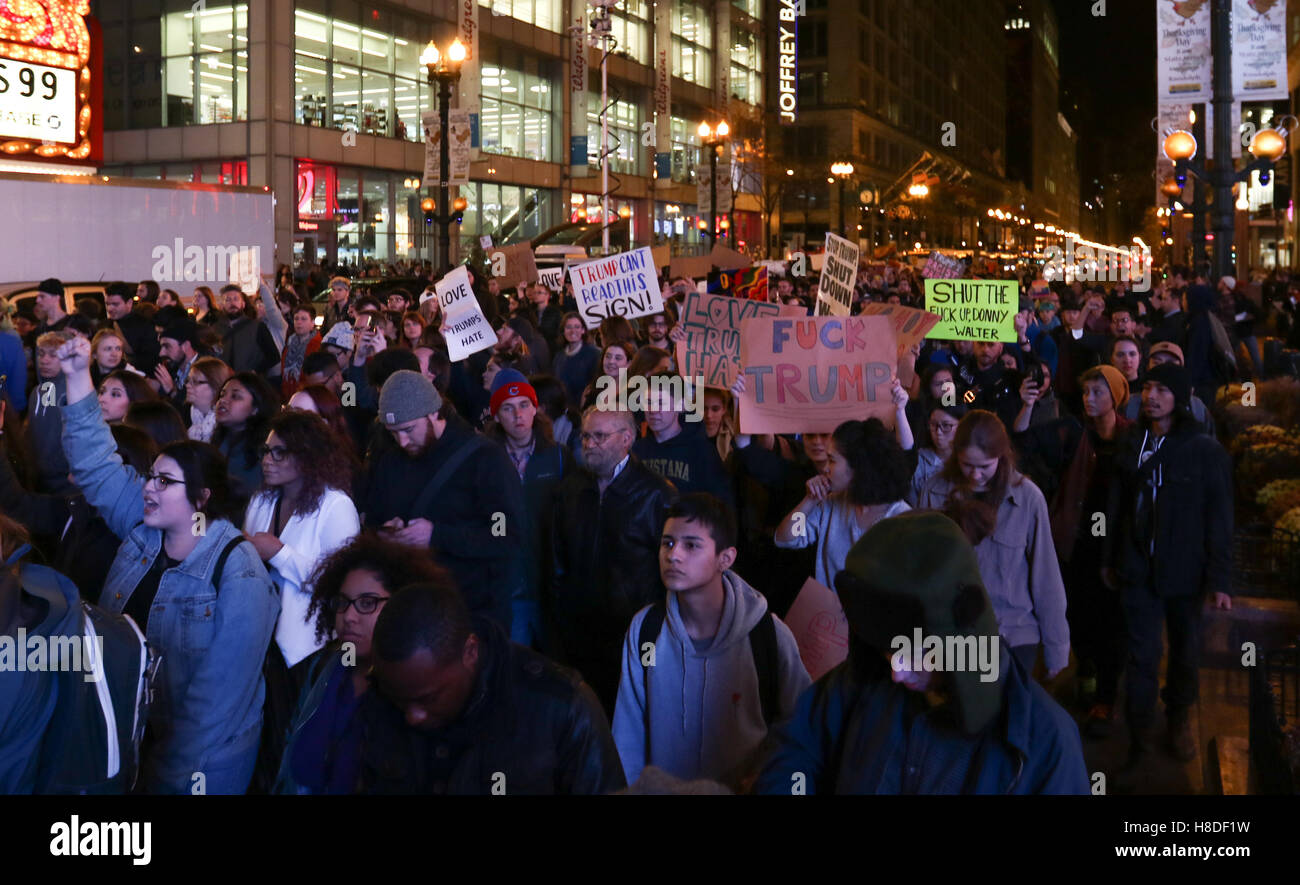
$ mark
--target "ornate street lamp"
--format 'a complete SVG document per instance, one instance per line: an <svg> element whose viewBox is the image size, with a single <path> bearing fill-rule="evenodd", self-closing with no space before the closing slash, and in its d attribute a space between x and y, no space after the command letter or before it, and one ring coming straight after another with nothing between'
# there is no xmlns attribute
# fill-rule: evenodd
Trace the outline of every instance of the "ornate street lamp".
<svg viewBox="0 0 1300 885"><path fill-rule="evenodd" d="M466 57L466 47L456 37L445 54L441 52L431 40L419 57L419 63L425 66L431 91L436 86L439 104L440 150L440 168L439 189L437 205L443 208L436 217L439 226L439 248L445 271L450 269L450 243L449 226L455 214L449 210L450 202L448 197L449 161L449 107L453 87L459 81L462 64Z"/></svg>

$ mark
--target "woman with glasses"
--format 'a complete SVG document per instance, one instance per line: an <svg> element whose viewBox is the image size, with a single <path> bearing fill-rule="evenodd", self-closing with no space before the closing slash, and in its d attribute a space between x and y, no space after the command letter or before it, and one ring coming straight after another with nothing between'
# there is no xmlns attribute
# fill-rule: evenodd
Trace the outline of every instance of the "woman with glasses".
<svg viewBox="0 0 1300 885"><path fill-rule="evenodd" d="M227 364L215 357L200 357L193 362L185 387L185 401L189 406L190 423L187 433L190 439L210 443L216 428L215 406L217 394L233 373Z"/></svg>
<svg viewBox="0 0 1300 885"><path fill-rule="evenodd" d="M91 343L76 337L59 348L58 357L66 380L68 405L62 407L63 446L75 482L121 542L105 580L99 603L110 611L130 616L161 656L142 759L142 788L149 793L188 794L200 787L208 794L241 794L247 789L255 763L262 726L263 683L262 665L279 610L279 595L255 550L231 522L225 459L209 445L187 441L164 446L144 478L124 463L96 401L89 371Z"/></svg>
<svg viewBox="0 0 1300 885"><path fill-rule="evenodd" d="M909 506L916 507L922 490L930 479L942 470L944 464L952 453L952 446L958 424L967 411L964 403L948 406L936 400L930 413L925 436L926 444L916 448L916 466L911 476L910 486L906 498Z"/></svg>
<svg viewBox="0 0 1300 885"><path fill-rule="evenodd" d="M351 794L357 781L360 735L354 713L369 687L367 678L374 625L387 600L403 586L448 580L428 553L366 532L325 558L312 578L312 591L308 617L313 619L316 641L329 643L300 664L305 684L288 736L275 789L277 793L310 794Z"/></svg>

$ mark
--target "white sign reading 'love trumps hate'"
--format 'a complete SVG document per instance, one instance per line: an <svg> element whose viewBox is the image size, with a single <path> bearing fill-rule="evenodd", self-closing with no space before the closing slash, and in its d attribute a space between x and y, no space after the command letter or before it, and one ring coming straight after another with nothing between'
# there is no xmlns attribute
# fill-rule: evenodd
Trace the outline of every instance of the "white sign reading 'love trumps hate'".
<svg viewBox="0 0 1300 885"><path fill-rule="evenodd" d="M664 308L651 248L643 247L638 249L570 266L569 275L581 316L587 328L597 328L605 317L618 316L633 318L662 312Z"/></svg>
<svg viewBox="0 0 1300 885"><path fill-rule="evenodd" d="M448 346L448 358L453 362L497 344L497 337L487 320L473 292L466 267L461 266L444 276L435 286L443 319L441 329Z"/></svg>

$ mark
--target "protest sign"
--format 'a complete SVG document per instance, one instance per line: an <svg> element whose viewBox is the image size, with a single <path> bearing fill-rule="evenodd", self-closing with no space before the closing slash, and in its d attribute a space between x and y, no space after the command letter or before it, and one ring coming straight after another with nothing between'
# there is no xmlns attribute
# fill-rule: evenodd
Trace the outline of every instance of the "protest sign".
<svg viewBox="0 0 1300 885"><path fill-rule="evenodd" d="M927 278L939 279L944 278L959 278L964 275L965 266L962 260L947 256L939 252L931 252L925 263L922 273Z"/></svg>
<svg viewBox="0 0 1300 885"><path fill-rule="evenodd" d="M946 340L998 341L1012 343L1018 339L1013 323L1019 304L1019 287L1017 282L1004 280L938 280L926 279L925 284L925 309L939 315L940 319L928 337Z"/></svg>
<svg viewBox="0 0 1300 885"><path fill-rule="evenodd" d="M711 271L713 264L711 256L706 255L702 256L679 256L670 260L670 278L686 277L692 279L705 277Z"/></svg>
<svg viewBox="0 0 1300 885"><path fill-rule="evenodd" d="M719 294L704 294L689 292L682 301L678 326L687 333L686 341L677 342L675 349L680 375L690 378L703 378L703 385L727 389L733 384L740 365L740 330L742 320L753 317L802 316L806 313L802 307L773 304Z"/></svg>
<svg viewBox="0 0 1300 885"><path fill-rule="evenodd" d="M528 241L507 246L498 247L489 255L492 273L501 289L515 288L520 285L538 281L538 270L531 245Z"/></svg>
<svg viewBox="0 0 1300 885"><path fill-rule="evenodd" d="M654 267L657 272L664 268L669 267L672 261L671 254L671 247L667 245L651 247Z"/></svg>
<svg viewBox="0 0 1300 885"><path fill-rule="evenodd" d="M914 377L914 370L907 370L903 357L912 347L920 343L939 320L938 316L930 312L893 304L872 302L865 305L861 314L867 316L884 316L889 318L893 324L897 341L899 365L897 372L900 381L906 386L910 385Z"/></svg>
<svg viewBox="0 0 1300 885"><path fill-rule="evenodd" d="M568 267L580 314L588 328L597 328L602 320L609 316L622 316L630 319L664 311L663 302L650 246L601 258Z"/></svg>
<svg viewBox="0 0 1300 885"><path fill-rule="evenodd" d="M710 257L712 264L723 270L732 270L749 268L753 263L751 258L733 249L719 245L715 245L710 252Z"/></svg>
<svg viewBox="0 0 1300 885"><path fill-rule="evenodd" d="M262 282L260 272L260 247L240 247L230 258L230 269L229 278L232 283L238 285L243 293L248 296L257 295Z"/></svg>
<svg viewBox="0 0 1300 885"><path fill-rule="evenodd" d="M890 393L891 380L897 368L897 348L891 319L878 316L849 317L755 318L741 321L741 359L747 386L740 400L739 414L742 433L829 433L846 420L877 417L892 428L895 412Z"/></svg>
<svg viewBox="0 0 1300 885"><path fill-rule="evenodd" d="M859 253L858 245L829 232L826 236L826 249L824 263L818 283L818 294L817 315L849 316L851 310Z"/></svg>
<svg viewBox="0 0 1300 885"><path fill-rule="evenodd" d="M710 274L707 292L746 299L764 301L768 301L768 284L767 269L761 265L737 270L721 270L716 275Z"/></svg>
<svg viewBox="0 0 1300 885"><path fill-rule="evenodd" d="M811 678L815 681L847 658L849 647L849 626L841 604L836 593L810 577L804 584L784 620L796 639L801 659Z"/></svg>
<svg viewBox="0 0 1300 885"><path fill-rule="evenodd" d="M498 338L484 315L471 287L467 268L462 266L455 269L439 280L435 287L441 310L442 320L441 330L448 345L448 357L453 362L495 345Z"/></svg>
<svg viewBox="0 0 1300 885"><path fill-rule="evenodd" d="M538 281L547 286L547 288L553 292L559 292L563 287L563 282L565 270L564 265L558 267L538 268Z"/></svg>

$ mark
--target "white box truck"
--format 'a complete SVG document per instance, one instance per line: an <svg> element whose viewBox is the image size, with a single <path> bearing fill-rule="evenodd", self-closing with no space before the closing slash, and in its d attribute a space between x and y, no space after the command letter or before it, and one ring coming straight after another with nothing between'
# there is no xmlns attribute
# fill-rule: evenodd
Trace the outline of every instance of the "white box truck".
<svg viewBox="0 0 1300 885"><path fill-rule="evenodd" d="M9 207L0 217L0 293L23 307L33 300L38 282L52 276L64 281L69 309L80 296L102 301L103 285L115 281L138 282L149 278L178 292L188 305L195 287L206 284L215 291L232 280L231 262L256 254L262 274L272 274L276 266L274 235L274 194L267 188L86 176L51 176L23 173L0 173L0 204Z"/></svg>

